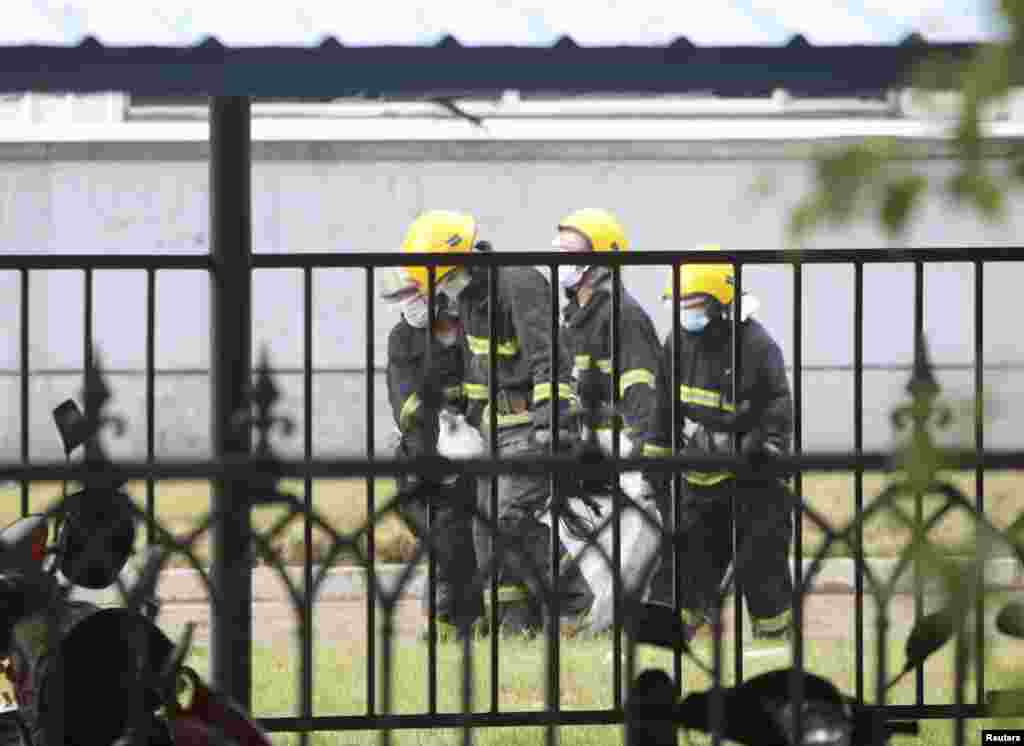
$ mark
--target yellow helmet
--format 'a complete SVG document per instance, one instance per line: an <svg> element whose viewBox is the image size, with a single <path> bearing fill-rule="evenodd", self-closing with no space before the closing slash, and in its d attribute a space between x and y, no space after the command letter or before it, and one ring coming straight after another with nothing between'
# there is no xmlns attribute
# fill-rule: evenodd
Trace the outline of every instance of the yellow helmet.
<svg viewBox="0 0 1024 746"><path fill-rule="evenodd" d="M679 275L680 298L694 294L704 294L712 296L723 305L731 304L735 296L734 273L732 264L683 264L678 267ZM670 271L668 280L662 298L671 302L673 295L673 285ZM716 245L699 246L699 250L716 251L721 249Z"/></svg>
<svg viewBox="0 0 1024 746"><path fill-rule="evenodd" d="M409 227L401 247L402 253L470 253L475 242L478 228L476 220L468 214L443 210L431 210L420 214ZM403 266L403 271L417 282L425 293L428 287L428 268L424 266ZM436 266L435 271L435 285L454 270L455 266Z"/></svg>
<svg viewBox="0 0 1024 746"><path fill-rule="evenodd" d="M558 230L575 230L587 238L593 251L598 252L628 250L629 244L623 227L614 215L606 210L598 208L584 208L571 213L558 223Z"/></svg>

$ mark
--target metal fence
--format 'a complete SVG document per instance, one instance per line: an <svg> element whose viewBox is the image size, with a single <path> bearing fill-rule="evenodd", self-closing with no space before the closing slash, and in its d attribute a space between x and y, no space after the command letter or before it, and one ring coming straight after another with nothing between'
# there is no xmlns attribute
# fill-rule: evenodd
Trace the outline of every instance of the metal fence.
<svg viewBox="0 0 1024 746"><path fill-rule="evenodd" d="M0 270L17 270L21 277L20 355L22 463L0 467L0 479L21 481L21 512L29 513L29 482L36 480L83 480L96 475L97 461L78 465L29 463L29 277L31 272L62 269L83 271L87 395L102 386L102 371L93 359L93 271L128 268L146 271L146 462L101 466L122 479L144 479L147 538L172 547L201 571L211 597L213 681L250 708L252 672L252 550L262 555L288 586L299 622L301 649L299 716L262 719L270 732L309 732L380 729L384 743L393 729L462 728L467 744L475 727L546 726L549 744L556 741L558 726L617 724L629 717L623 691L634 678L635 644L618 612L612 637L614 702L611 709L562 710L559 661L563 642L554 625L546 636L546 708L537 712L504 712L499 709L502 651L498 633L489 637L490 707L473 712L472 642L463 642L462 713L439 713L437 632L434 614L430 615L428 649L428 708L420 714L392 714L393 617L403 586L411 580L415 563L409 564L395 589L385 589L378 581L373 525L393 508L379 503L373 480L379 476L526 473L558 476L580 467L572 458L555 454L528 462L501 459L493 442L490 459L454 463L433 456L402 462L374 452L374 375L379 366L374 347L375 271L409 263L408 256L380 253L343 254L253 255L237 231L210 256L0 256ZM589 263L611 267L614 288L621 289L620 266L726 262L735 264L735 297L743 295L743 267L758 264L790 265L793 273L793 386L796 453L770 467L794 474L791 487L798 513L819 527L826 539L808 574L803 573L802 519L795 520L793 667L804 668L803 598L831 545L844 540L855 548L856 576L855 596L856 700L875 707L883 720L956 719L956 743L964 742L964 719L990 717L992 694L986 686L984 665L977 666L975 704L965 704L966 667L958 655L956 700L949 703L927 703L923 664L915 667L916 704L886 704L886 609L901 574L913 566L915 619L923 618L926 568L921 551L929 528L950 510L970 510L978 524L1003 537L1018 560L1024 559L1024 543L1012 532L1000 532L985 519L985 474L997 470L1024 469L1024 451L996 452L985 449L983 421L976 421L973 450L944 454L941 469L973 469L976 493L972 501L943 479L936 463L925 476L892 474L909 468L888 454L863 451L863 269L866 264L912 263L915 270L913 403L893 420L906 427L918 449L931 446L929 430L940 418L934 390L920 393L930 374L923 331L924 264L958 262L974 272L974 371L976 400L985 400L983 306L986 268L1021 259L1018 249L965 249L961 250L865 251L646 252L588 255ZM210 274L212 298L211 356L213 459L198 463L158 463L154 456L154 345L156 273L200 269ZM362 269L366 275L366 457L315 460L312 439L312 374L313 272L322 268ZM846 264L854 267L854 450L847 453L803 453L801 446L802 374L802 267L817 264ZM289 462L273 457L267 434L286 420L273 413L276 394L266 359L253 383L250 343L251 272L255 269L300 269L304 278L304 459ZM328 569L344 552L356 555L368 571L365 714L313 716L313 606ZM191 534L174 536L155 516L155 482L175 478L210 479L214 486L211 511ZM866 518L889 506L916 536L891 580L876 578L865 564L861 531ZM366 478L368 526L345 535L316 513L312 501L314 478ZM287 519L302 516L306 550L302 584L294 584L265 537L251 530L251 509L268 504L287 508ZM854 472L855 516L847 526L833 526L803 500L802 471ZM737 457L675 455L664 459L618 458L588 465L595 475L644 467L674 474L673 491L679 491L679 470L729 467L740 474L768 467ZM484 266L489 297L495 298L499 266L549 266L554 279L562 256L549 251L460 255L418 255L416 264ZM878 609L877 689L871 701L865 666L865 596L873 597ZM736 587L734 605L735 681L743 681L743 608L741 588ZM887 471L898 480L865 509L864 471ZM984 661L986 594L972 595L976 626L972 656ZM208 530L213 536L212 568L208 574L193 556L192 544ZM310 552L314 528L331 537L327 561L316 571ZM712 669L717 692L722 678L722 631L720 618L714 624ZM496 401L495 304L490 304L490 401ZM277 481L285 477L305 480L303 501L277 492ZM416 558L427 557L430 598L434 596L436 570L430 539L420 542ZM612 331L612 395L620 396L620 340ZM559 287L550 284L552 346L559 345ZM923 493L938 490L946 507L925 521ZM537 579L550 589L558 586L558 559ZM86 404L102 423L106 397L85 396ZM743 364L736 333L733 337L734 383ZM681 685L684 650L676 648L674 667L676 686ZM618 330L622 300L612 293L612 330ZM913 497L912 516L896 506L901 493ZM616 520L613 563L620 562L620 536ZM488 594L497 599L497 577L492 572ZM497 603L491 603L491 630L497 630ZM673 422L679 422L679 396L673 396ZM558 390L558 365L552 365L552 390ZM497 513L497 487L492 490L491 516ZM491 432L497 429L497 407L491 407ZM674 272L674 304L679 304L678 274ZM673 313L673 337L679 335L679 315ZM672 370L672 392L678 391L677 371ZM557 531L550 546L558 558ZM374 630L383 634L379 650ZM673 434L673 453L681 448Z"/></svg>

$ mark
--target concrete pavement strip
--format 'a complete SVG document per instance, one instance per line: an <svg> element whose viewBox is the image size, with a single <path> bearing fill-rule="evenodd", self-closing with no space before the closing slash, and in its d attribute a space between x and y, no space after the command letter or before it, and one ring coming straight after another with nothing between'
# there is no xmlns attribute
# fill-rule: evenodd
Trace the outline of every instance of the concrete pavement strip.
<svg viewBox="0 0 1024 746"><path fill-rule="evenodd" d="M325 601L353 600L365 597L367 586L367 573L364 568L356 566L334 566L324 574L321 566L313 565L314 578L321 578L318 599ZM205 602L210 595L202 576L192 568L171 568L161 573L157 592L164 603ZM850 558L833 558L822 561L811 582L809 592L841 594L855 592L855 561ZM986 586L992 590L1024 590L1024 568L1014 558L999 558L987 562L985 570ZM289 601L289 593L279 570L264 566L253 567L253 601L258 602L280 603ZM891 578L898 560L886 558L865 560L864 593L871 594L873 585L869 573L883 583ZM426 587L427 567L423 564L413 569L400 598L407 599L422 599ZM392 591L407 565L380 563L376 569L377 586L386 591ZM101 604L120 603L120 595L116 586L100 591L77 589L72 597ZM911 565L904 569L897 584L897 593L913 592L913 571ZM301 565L287 568L289 581L301 591L303 575ZM129 588L134 581L135 569L130 563L122 574L122 580ZM804 560L802 577L806 578L811 568L812 560Z"/></svg>

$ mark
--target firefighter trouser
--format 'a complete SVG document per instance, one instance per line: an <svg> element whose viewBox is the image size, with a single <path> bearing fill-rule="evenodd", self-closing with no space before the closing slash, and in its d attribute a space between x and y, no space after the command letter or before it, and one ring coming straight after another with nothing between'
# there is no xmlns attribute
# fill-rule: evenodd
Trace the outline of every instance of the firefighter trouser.
<svg viewBox="0 0 1024 746"><path fill-rule="evenodd" d="M539 610L550 567L550 529L537 519L548 502L550 492L549 481L546 475L504 474L497 477L497 537L501 545L493 561L492 571L497 573L499 589L499 603L528 601ZM472 526L478 564L483 570L490 566L496 543L492 528L483 521L491 518L492 478L487 477L478 479L477 511L484 520L476 520ZM499 457L510 459L526 459L545 455L545 448L531 439L532 425L520 425L498 429L497 441ZM491 448L490 434L485 428L483 433Z"/></svg>
<svg viewBox="0 0 1024 746"><path fill-rule="evenodd" d="M455 625L467 625L482 614L482 597L479 588L474 589L473 584L477 570L477 561L472 532L472 506L476 491L473 478L462 478L452 485L438 486L430 531L434 537L433 543L436 573L436 586L435 593L437 618L444 622ZM428 535L428 508L426 500L415 500L402 505L401 515L418 539L425 540ZM422 605L425 613L429 613L429 588L425 587Z"/></svg>
<svg viewBox="0 0 1024 746"><path fill-rule="evenodd" d="M735 576L741 586L756 629L772 632L788 624L791 603L792 583L788 558L792 531L792 507L787 488L777 480L729 480L710 487L694 485L683 480L678 521L677 568L681 581L681 607L691 615L703 616L712 610L733 554L733 528L732 497L736 498L737 537ZM671 543L663 544L666 554L653 582L652 599L669 605L673 600ZM671 517L667 510L663 516L666 528L671 531Z"/></svg>

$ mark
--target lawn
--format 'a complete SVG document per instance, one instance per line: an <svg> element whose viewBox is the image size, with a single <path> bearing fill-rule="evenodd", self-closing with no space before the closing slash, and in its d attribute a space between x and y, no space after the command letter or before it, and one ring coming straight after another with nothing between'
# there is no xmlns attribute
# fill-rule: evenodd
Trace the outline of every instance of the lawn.
<svg viewBox="0 0 1024 746"><path fill-rule="evenodd" d="M562 708L568 710L610 707L612 669L609 641L562 641ZM343 645L316 647L315 714L362 714L365 710L365 663L361 652ZM544 644L501 641L501 711L541 710L544 706ZM254 711L261 716L294 714L297 657L286 645L255 649ZM410 641L396 645L392 712L403 713L425 712L427 684L426 645ZM806 642L804 668L834 680L846 693L854 693L854 658L852 641L835 644ZM1024 644L1001 638L987 670L986 687L990 689L1019 686L1024 678ZM438 648L438 711L460 712L461 646L443 645ZM926 665L926 702L932 704L953 703L953 657L951 645ZM506 727L476 733L475 744L522 746L543 744L544 728ZM621 729L616 726L562 727L561 743L585 746L622 744ZM476 710L487 711L490 696L489 641L476 642L474 656ZM459 742L459 731L396 731L395 744L454 744ZM953 723L948 721L923 721L920 740L900 739L933 746L953 743ZM311 741L315 744L378 744L376 735L362 733L316 734ZM651 648L638 648L637 672L652 665L672 671L672 654ZM745 678L767 670L790 665L787 656L745 660ZM707 688L709 680L692 663L684 662L684 692ZM890 703L913 704L915 692L912 674L890 692ZM967 743L980 743L980 729L994 726L993 721L967 721ZM889 670L897 669L904 661L901 641L895 639L890 646ZM723 644L723 670L732 678L731 640ZM871 700L875 670L870 656L866 666L867 696ZM193 665L206 673L206 651L197 648ZM703 657L710 656L711 641L698 642L696 650ZM296 744L297 736L274 735L275 744ZM1024 719L1000 722L997 727L1024 728ZM967 702L974 701L973 677L967 686ZM701 743L710 740L695 733Z"/></svg>
<svg viewBox="0 0 1024 746"><path fill-rule="evenodd" d="M367 493L365 480L318 480L313 483L313 506L332 528L342 534L355 532L366 520ZM210 491L208 481L167 481L155 485L156 517L167 528L177 534L189 530L209 509ZM805 474L802 488L808 504L827 518L832 525L844 525L854 517L854 479L852 474L819 474ZM1019 472L995 472L985 475L985 507L990 520L1000 528L1008 526L1024 511L1024 480ZM380 561L402 561L410 558L416 543L400 519L391 513L375 527L376 554ZM879 515L864 528L864 548L867 556L884 557L896 555L908 540L910 532ZM965 514L948 515L932 532L932 540L952 553L968 551L973 541L972 522ZM296 517L274 542L276 550L289 562L300 562L304 554L303 521ZM61 496L61 483L36 481L30 488L30 510L43 511ZM20 487L0 487L0 521L10 522L20 514ZM805 517L803 536L804 557L813 556L820 548L821 532ZM862 481L865 506L884 487L889 477L879 473L867 473ZM327 554L331 542L324 531L313 529L312 558L317 562ZM261 509L254 512L254 524L263 531L280 519L280 510ZM393 480L378 480L375 489L376 507L386 506L394 491ZM975 494L973 473L959 473L950 477L973 503ZM129 483L126 490L143 506L145 499L145 483ZM303 482L284 480L280 487L299 497L303 496ZM833 555L851 555L851 548L844 543L830 548ZM938 498L924 498L926 518L939 504ZM208 541L205 537L196 547L201 558L208 556ZM145 539L140 530L139 543Z"/></svg>

